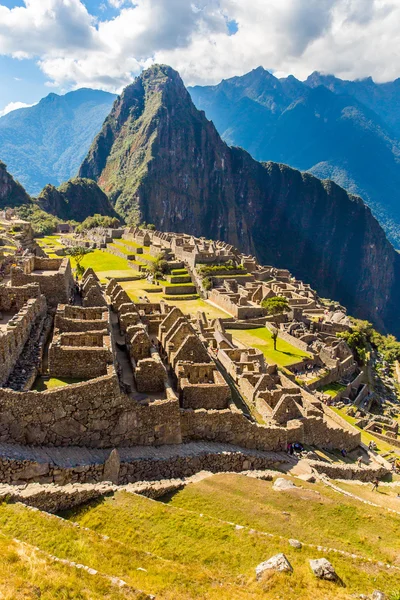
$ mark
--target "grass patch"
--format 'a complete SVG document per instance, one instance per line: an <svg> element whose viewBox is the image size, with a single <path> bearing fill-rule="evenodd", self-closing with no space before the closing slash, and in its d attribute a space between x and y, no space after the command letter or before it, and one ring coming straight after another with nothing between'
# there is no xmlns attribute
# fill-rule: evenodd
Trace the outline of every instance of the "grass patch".
<svg viewBox="0 0 400 600"><path fill-rule="evenodd" d="M8 583L19 567L12 538L17 538L54 555L88 565L103 573L121 578L130 585L162 600L223 600L270 600L300 598L304 600L343 600L379 589L389 595L400 586L400 573L375 564L305 546L300 550L292 548L287 541L289 537L365 555L385 562L396 561L400 550L400 518L343 496L320 484L313 485L301 483L303 487L291 492L274 492L271 483L232 474L214 476L186 487L164 503L122 492L72 511L67 516L88 529L78 528L68 521L56 519L38 511L34 512L19 504L12 505L4 503L0 505L0 532L8 538L0 550L1 582ZM258 583L255 577L255 565L280 552L285 553L294 569L293 575L273 574ZM325 556L331 561L346 587L315 579L310 570L308 560ZM103 596L99 596L96 589L89 589L85 595L81 591L87 580L83 571L79 580L72 583L73 588L58 596L51 587L47 596L42 593L41 598L79 599L108 597L106 588ZM36 584L41 591L46 589L46 574L40 565L35 565ZM126 597L123 589L117 590L120 598ZM59 583L54 571L53 587ZM273 533L275 537L263 535L262 531ZM5 598L20 598L16 593ZM237 528L235 524L249 527Z"/></svg>
<svg viewBox="0 0 400 600"><path fill-rule="evenodd" d="M233 336L237 340L246 346L250 347L254 347L262 351L266 359L269 364L275 363L281 366L288 366L299 362L306 357L311 357L308 353L302 351L283 340L278 338L277 343L277 349L274 350L273 342L271 333L267 327L261 327L256 329L239 330L235 329L228 330Z"/></svg>
<svg viewBox="0 0 400 600"><path fill-rule="evenodd" d="M104 600L117 600L138 598L137 594L131 591L121 591L118 587L101 577L91 575L82 570L52 561L45 555L26 545L20 544L12 539L0 537L0 598L7 600L32 600L40 598L42 600Z"/></svg>
<svg viewBox="0 0 400 600"><path fill-rule="evenodd" d="M104 251L98 250L97 249L85 255L81 262L82 265L85 269L91 267L98 274L100 279L105 282L105 275L112 275L108 272L117 271L121 274L121 271L128 272L132 275L134 273L132 269L129 269L129 264L127 260Z"/></svg>
<svg viewBox="0 0 400 600"><path fill-rule="evenodd" d="M369 508L366 520L364 506L355 501L349 502L323 486L317 488L321 496L310 489L299 489L289 493L275 493L270 482L264 482L236 475L218 475L187 487L176 495L165 505L122 492L94 506L81 508L73 516L79 523L132 547L155 554L184 567L187 575L192 577L192 586L196 585L196 573L205 570L214 583L212 588L204 587L197 597L198 588L187 589L187 598L219 598L252 599L299 598L309 600L350 597L352 593L370 593L377 588L389 592L397 588L400 575L396 571L389 581L385 568L338 555L303 547L300 552L291 548L281 535L361 553L385 560L397 557L400 540L395 538L394 547L388 549L387 545L392 536L397 536L400 519L392 523L387 515L380 516L379 510ZM264 585L255 583L254 570L256 564L279 552L285 552L294 569L293 576L272 576ZM347 588L333 587L315 579L308 566L308 559L328 555ZM234 523L277 534L272 538L248 529L237 529ZM387 522L389 529L383 534L384 542L377 534Z"/></svg>
<svg viewBox="0 0 400 600"><path fill-rule="evenodd" d="M332 397L336 397L338 393L339 393L346 389L347 386L343 384L337 383L339 382L335 382L322 386L319 391L320 391L329 395Z"/></svg>
<svg viewBox="0 0 400 600"><path fill-rule="evenodd" d="M187 275L188 273L187 269L183 268L181 269L172 269L171 271L171 275L176 276L183 275Z"/></svg>
<svg viewBox="0 0 400 600"><path fill-rule="evenodd" d="M49 235L41 238L36 238L35 242L37 242L39 246L51 246L57 248L61 248L65 246L61 243L59 241L60 236L58 235Z"/></svg>

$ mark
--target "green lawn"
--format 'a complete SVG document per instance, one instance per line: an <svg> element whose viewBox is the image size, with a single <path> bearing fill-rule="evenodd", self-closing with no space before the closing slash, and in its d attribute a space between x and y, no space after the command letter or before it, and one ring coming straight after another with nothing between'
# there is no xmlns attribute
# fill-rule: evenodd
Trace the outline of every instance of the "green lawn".
<svg viewBox="0 0 400 600"><path fill-rule="evenodd" d="M54 247L59 248L63 247L63 244L58 241L60 237L59 233L56 235L51 235L45 236L41 238L37 238L36 240L39 246L45 246L45 245Z"/></svg>
<svg viewBox="0 0 400 600"><path fill-rule="evenodd" d="M336 397L338 393L346 389L346 386L337 382L336 382L325 385L318 391L320 391L329 395L332 397Z"/></svg>
<svg viewBox="0 0 400 600"><path fill-rule="evenodd" d="M91 267L98 275L101 281L106 281L106 276L110 277L119 276L133 276L137 273L132 269L130 269L127 260L101 250L94 250L88 254L85 255L81 263L84 268L88 268ZM71 260L72 266L75 267L74 260Z"/></svg>
<svg viewBox="0 0 400 600"><path fill-rule="evenodd" d="M305 357L309 357L310 355L296 348L284 340L278 339L276 345L278 349L274 350L271 332L266 327L261 327L256 329L239 330L235 329L228 330L236 340L249 347L254 347L262 351L268 363L270 364L274 363L280 366L289 366L300 361Z"/></svg>

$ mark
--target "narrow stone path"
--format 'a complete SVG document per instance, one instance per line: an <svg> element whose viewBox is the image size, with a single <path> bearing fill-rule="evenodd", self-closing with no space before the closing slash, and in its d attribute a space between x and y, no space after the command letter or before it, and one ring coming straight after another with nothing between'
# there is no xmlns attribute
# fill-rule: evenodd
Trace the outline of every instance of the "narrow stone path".
<svg viewBox="0 0 400 600"><path fill-rule="evenodd" d="M167 460L177 457L190 457L208 454L239 453L251 456L267 458L272 462L281 463L295 463L285 452L268 452L244 448L234 445L202 441L184 444L166 445L157 447L149 446L137 446L126 448L117 448L122 462L129 462L135 460ZM69 467L102 464L110 456L111 449L91 448L74 446L70 447L58 447L26 446L14 444L0 443L0 460L24 460L42 463L50 463L62 467Z"/></svg>

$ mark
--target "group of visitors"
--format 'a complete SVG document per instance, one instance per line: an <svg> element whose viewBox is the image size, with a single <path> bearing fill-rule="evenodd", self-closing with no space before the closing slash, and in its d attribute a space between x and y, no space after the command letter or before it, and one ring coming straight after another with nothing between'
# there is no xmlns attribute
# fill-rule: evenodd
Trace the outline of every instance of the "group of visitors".
<svg viewBox="0 0 400 600"><path fill-rule="evenodd" d="M302 444L297 442L295 443L288 443L287 446L287 453L292 456L295 453L300 453L304 451L304 448Z"/></svg>

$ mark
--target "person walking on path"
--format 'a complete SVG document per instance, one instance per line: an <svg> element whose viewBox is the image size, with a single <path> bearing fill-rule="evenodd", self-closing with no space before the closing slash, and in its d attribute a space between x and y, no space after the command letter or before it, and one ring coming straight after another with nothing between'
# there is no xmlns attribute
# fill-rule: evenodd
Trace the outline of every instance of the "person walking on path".
<svg viewBox="0 0 400 600"><path fill-rule="evenodd" d="M372 492L373 491L377 491L378 489L379 484L379 480L376 478L373 482Z"/></svg>

